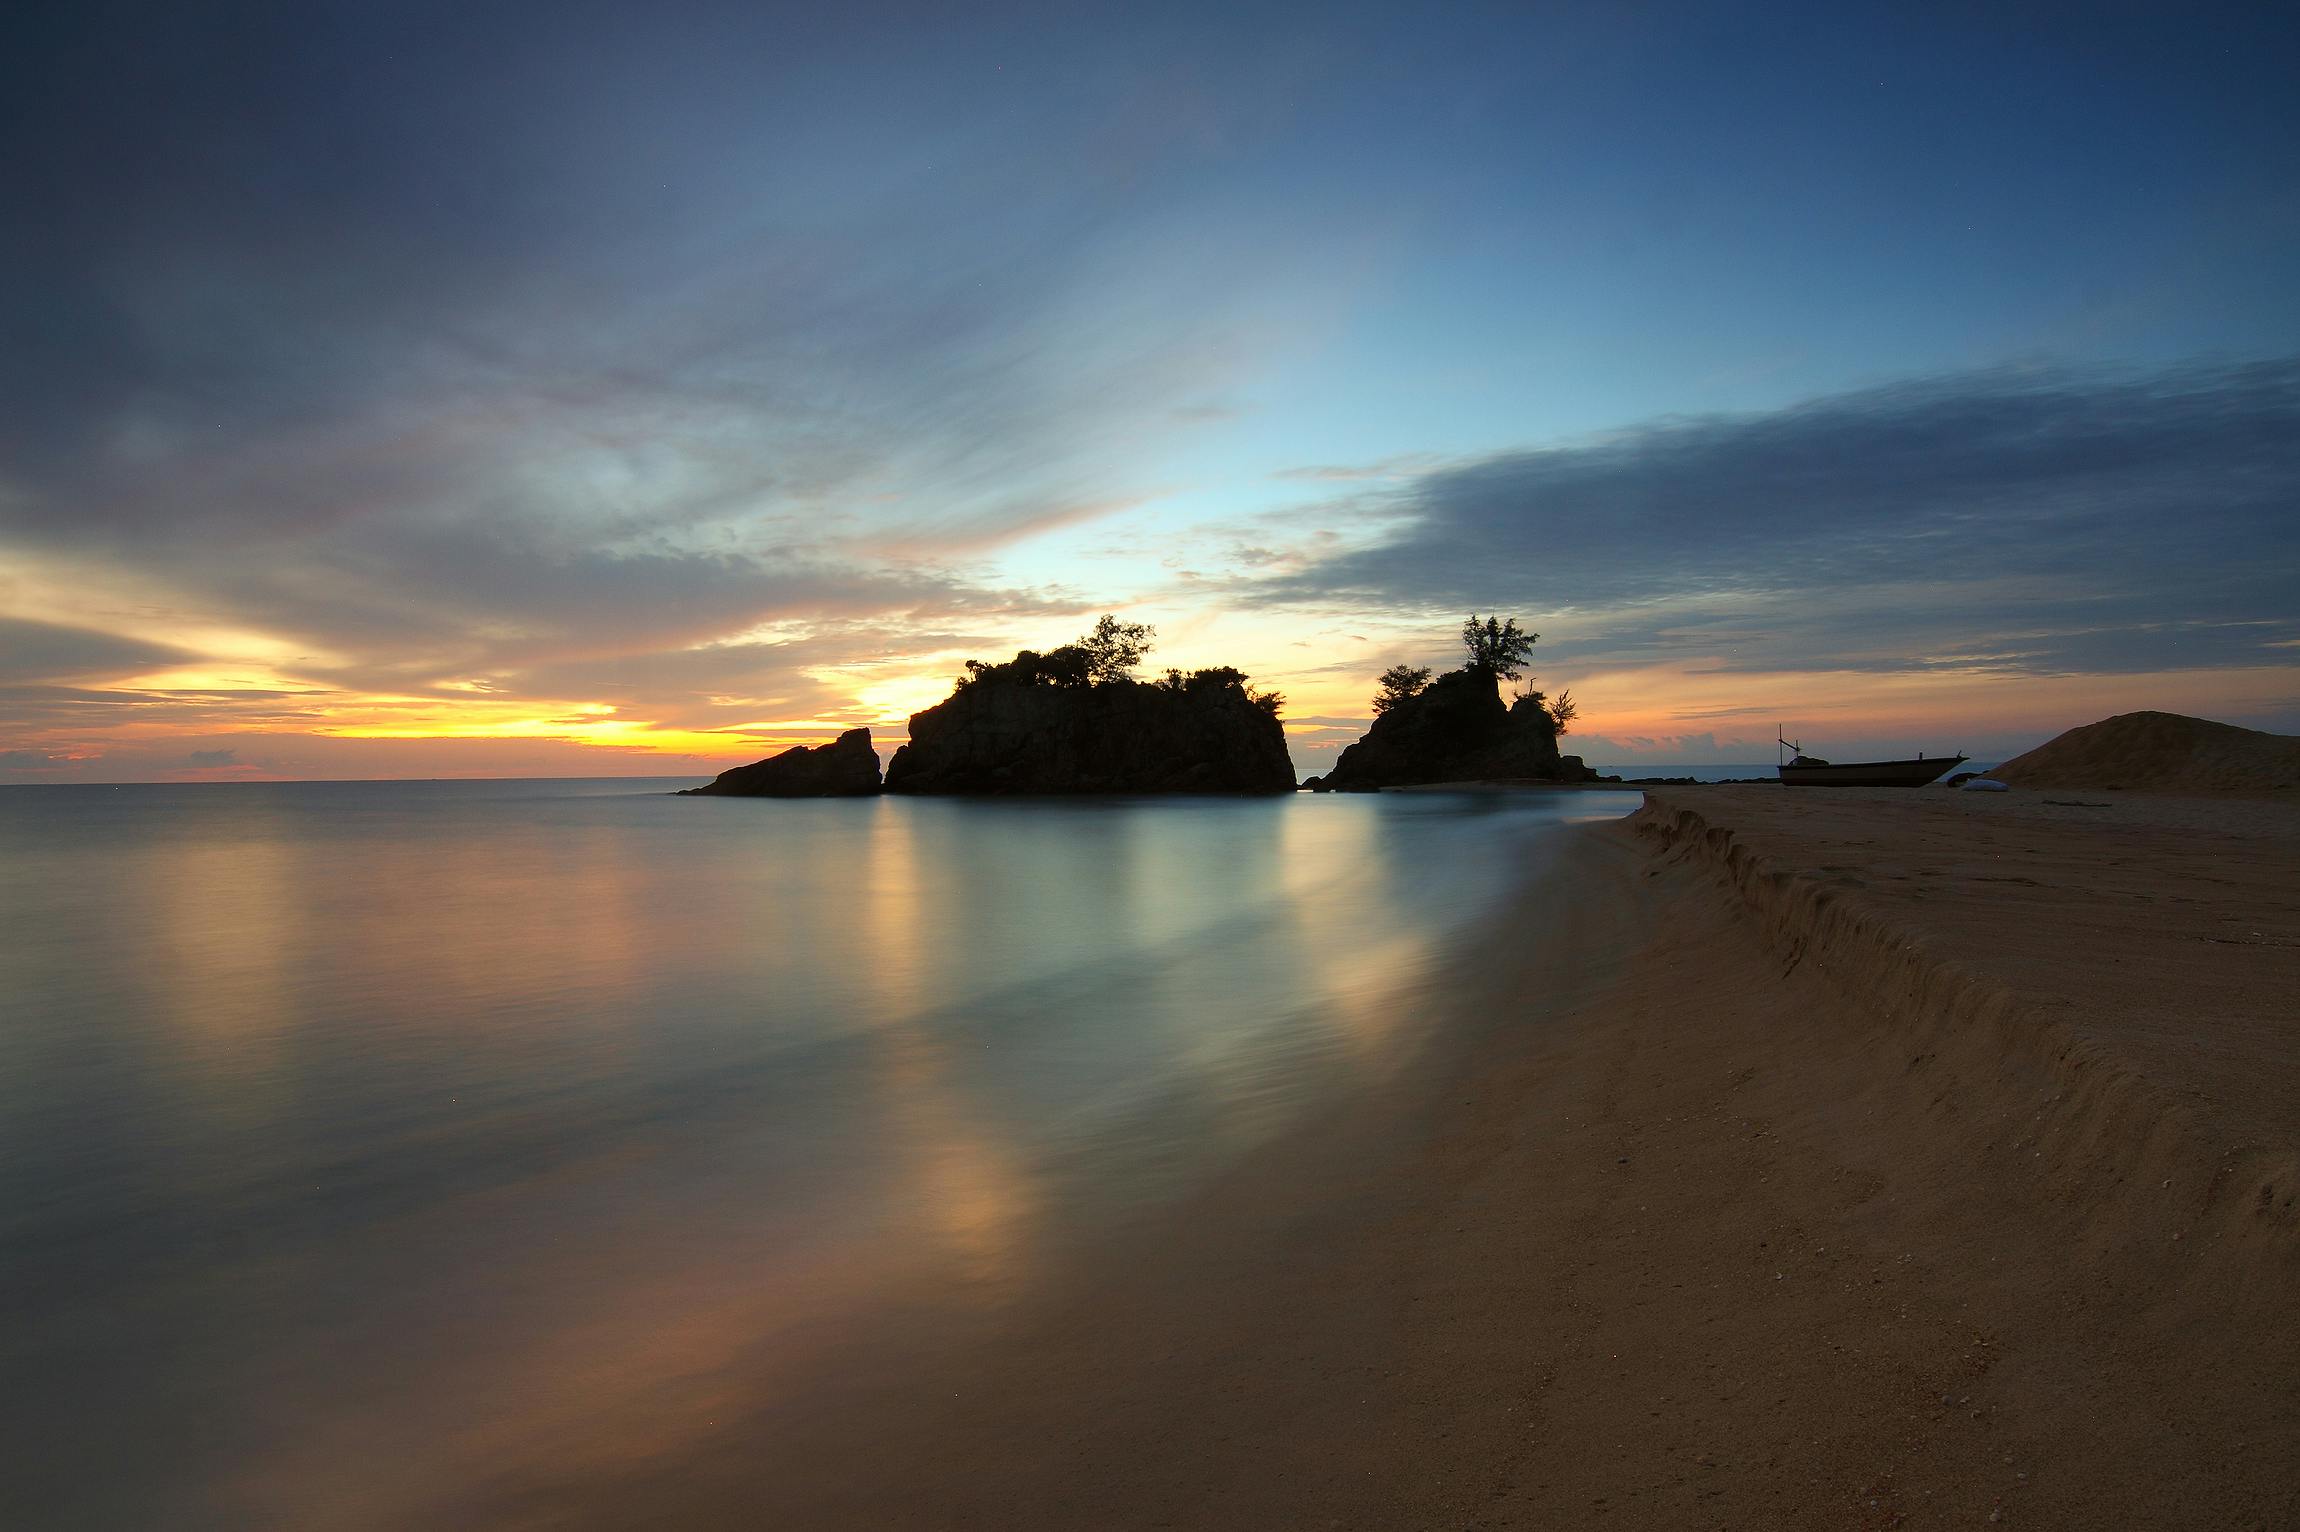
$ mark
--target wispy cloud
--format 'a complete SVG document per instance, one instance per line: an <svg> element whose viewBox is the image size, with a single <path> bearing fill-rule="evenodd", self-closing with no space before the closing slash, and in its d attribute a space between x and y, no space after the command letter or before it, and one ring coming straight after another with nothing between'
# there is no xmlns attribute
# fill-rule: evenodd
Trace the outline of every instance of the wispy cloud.
<svg viewBox="0 0 2300 1532"><path fill-rule="evenodd" d="M124 31L96 12L63 16L0 70L0 116L40 122L43 151L0 165L0 190L28 216L0 249L0 284L42 297L0 352L0 724L18 738L93 740L123 729L191 732L320 727L359 702L395 720L453 706L567 722L578 700L669 729L739 731L759 720L851 717L874 664L920 663L1081 601L996 577L989 562L1007 547L1140 505L1130 454L1144 442L1235 417L1228 382L1267 335L1272 292L1299 284L1270 216L1207 237L1176 223L1162 177L1269 131L1267 101L1150 70L1151 88L1051 97L953 129L935 98L947 50L923 41L872 102L825 99L809 51L845 47L845 32L727 14L654 29L586 12L558 42L476 16L457 21L458 47L432 58L387 45L357 12L330 11L296 27L237 29L166 15ZM886 141L789 154L792 124L884 123ZM638 77L679 81L606 120L581 103ZM127 593L82 628L52 621L98 585ZM1075 140L1118 156L1046 162L1031 146ZM29 568L69 571L32 592ZM1114 202L1113 167L1138 185Z"/></svg>
<svg viewBox="0 0 2300 1532"><path fill-rule="evenodd" d="M1273 477L1284 482L1332 483L1402 481L1424 477L1437 470L1443 461L1435 455L1418 453L1398 456L1365 465L1308 465L1279 470Z"/></svg>

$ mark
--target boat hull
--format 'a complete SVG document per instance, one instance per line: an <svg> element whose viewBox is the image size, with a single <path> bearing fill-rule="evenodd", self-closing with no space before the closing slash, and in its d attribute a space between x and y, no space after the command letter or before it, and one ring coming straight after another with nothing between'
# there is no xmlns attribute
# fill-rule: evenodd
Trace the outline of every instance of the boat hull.
<svg viewBox="0 0 2300 1532"><path fill-rule="evenodd" d="M1965 761L1964 756L1883 762L1795 764L1778 767L1781 784L1793 786L1869 787L1919 787L1927 785Z"/></svg>

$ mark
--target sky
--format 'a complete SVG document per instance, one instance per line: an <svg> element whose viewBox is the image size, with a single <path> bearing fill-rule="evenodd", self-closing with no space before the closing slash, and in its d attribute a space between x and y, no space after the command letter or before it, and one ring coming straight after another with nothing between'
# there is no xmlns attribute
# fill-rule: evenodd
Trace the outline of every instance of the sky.
<svg viewBox="0 0 2300 1532"><path fill-rule="evenodd" d="M1153 667L1234 664L1284 696L1290 751L1307 775L1365 729L1376 675L1395 663L1449 666L1464 615L1499 610L1540 634L1531 682L1580 706L1567 748L1608 766L1770 760L1776 724L1820 754L2008 753L2107 714L2154 707L2300 733L2300 18L2284 6L930 6L623 3L24 4L0 22L0 782L701 774L867 724L885 754L969 659L1062 643L1107 610L1157 626Z"/></svg>

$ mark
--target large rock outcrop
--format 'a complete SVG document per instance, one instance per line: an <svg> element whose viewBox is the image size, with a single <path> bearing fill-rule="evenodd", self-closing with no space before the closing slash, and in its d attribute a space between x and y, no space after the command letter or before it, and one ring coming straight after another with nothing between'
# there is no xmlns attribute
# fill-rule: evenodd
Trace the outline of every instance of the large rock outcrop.
<svg viewBox="0 0 2300 1532"><path fill-rule="evenodd" d="M1223 793L1292 792L1297 783L1272 701L1255 699L1235 671L1203 672L1185 682L1164 684L1117 680L1088 685L1006 678L1014 667L987 668L983 678L963 683L949 700L910 717L910 738L889 763L885 787L889 792L939 794Z"/></svg>
<svg viewBox="0 0 2300 1532"><path fill-rule="evenodd" d="M2021 788L2095 791L2125 789L2174 793L2270 792L2300 789L2300 738L2271 734L2189 716L2150 711L2120 715L2073 729L1997 768L1991 775Z"/></svg>
<svg viewBox="0 0 2300 1532"><path fill-rule="evenodd" d="M1442 674L1422 692L1402 700L1377 717L1367 735L1346 749L1319 785L1320 791L1368 791L1386 787L1462 781L1587 781L1595 777L1578 758L1559 754L1556 724L1540 701L1526 697L1504 706L1494 671L1473 667Z"/></svg>
<svg viewBox="0 0 2300 1532"><path fill-rule="evenodd" d="M684 791L689 795L776 797L823 797L875 795L881 791L880 767L868 728L845 731L831 745L793 748L761 761L730 769L705 786Z"/></svg>

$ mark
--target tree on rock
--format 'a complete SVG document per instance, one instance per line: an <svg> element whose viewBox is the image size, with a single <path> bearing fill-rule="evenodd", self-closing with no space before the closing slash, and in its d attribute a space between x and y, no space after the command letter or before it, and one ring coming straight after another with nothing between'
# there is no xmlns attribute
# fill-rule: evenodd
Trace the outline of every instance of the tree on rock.
<svg viewBox="0 0 2300 1532"><path fill-rule="evenodd" d="M1374 714L1380 715L1421 693L1431 678L1431 668L1397 665L1383 672L1379 679L1380 689L1372 703Z"/></svg>
<svg viewBox="0 0 2300 1532"><path fill-rule="evenodd" d="M1470 668L1484 671L1503 680L1518 679L1539 635L1522 632L1514 618L1503 620L1496 615L1480 619L1473 613L1465 623L1462 634Z"/></svg>
<svg viewBox="0 0 2300 1532"><path fill-rule="evenodd" d="M1089 676L1096 682L1109 682L1127 679L1152 647L1153 627L1145 624L1119 622L1112 614L1104 614L1092 630L1073 646L1084 652Z"/></svg>
<svg viewBox="0 0 2300 1532"><path fill-rule="evenodd" d="M1089 634L1044 654L1024 650L1004 665L970 661L948 700L910 715L908 740L885 769L884 790L897 793L958 794L1293 792L1297 783L1279 716L1283 698L1252 689L1244 672L1225 665L1168 673L1145 683L1129 674L1150 646L1151 628L1105 616Z"/></svg>
<svg viewBox="0 0 2300 1532"><path fill-rule="evenodd" d="M1047 686L1070 689L1131 681L1131 672L1151 647L1152 626L1121 622L1107 613L1087 635L1043 654L1029 650L1019 651L1012 661L995 664L970 659L964 662L965 673L958 682L961 689L982 684L997 687Z"/></svg>
<svg viewBox="0 0 2300 1532"><path fill-rule="evenodd" d="M1554 698L1550 698L1541 688L1521 687L1514 695L1512 713L1522 709L1538 709L1546 716L1557 733L1565 733L1573 720L1578 717L1578 707L1569 690L1563 690Z"/></svg>

